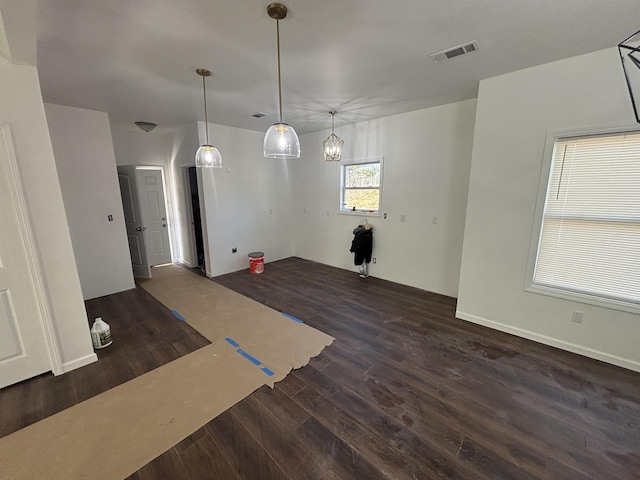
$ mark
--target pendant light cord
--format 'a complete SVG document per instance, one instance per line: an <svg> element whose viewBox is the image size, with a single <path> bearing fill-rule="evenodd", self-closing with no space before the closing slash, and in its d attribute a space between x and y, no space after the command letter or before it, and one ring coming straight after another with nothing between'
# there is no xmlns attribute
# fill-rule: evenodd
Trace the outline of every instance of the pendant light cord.
<svg viewBox="0 0 640 480"><path fill-rule="evenodd" d="M208 126L207 107L206 92L205 79L205 75L202 76L203 86L204 106L205 127L206 133L206 144L209 145L208 132Z"/></svg>
<svg viewBox="0 0 640 480"><path fill-rule="evenodd" d="M277 54L278 76L278 84L279 106L279 120L282 124L282 103L281 82L280 49L280 44L279 23L279 19L276 19L277 37Z"/></svg>

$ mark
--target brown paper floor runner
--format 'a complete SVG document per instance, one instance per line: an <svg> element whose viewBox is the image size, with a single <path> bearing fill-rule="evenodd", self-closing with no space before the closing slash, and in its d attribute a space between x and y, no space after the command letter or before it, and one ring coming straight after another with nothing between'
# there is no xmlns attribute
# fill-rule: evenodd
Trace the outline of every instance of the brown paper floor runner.
<svg viewBox="0 0 640 480"><path fill-rule="evenodd" d="M296 322L269 308L176 266L153 269L154 279L144 282L143 287L169 308L176 311L212 342L212 344L48 418L0 439L0 478L8 480L19 479L71 479L118 480L128 476L241 400L263 385L280 380L293 368L300 367L332 342L332 338L310 327ZM275 373L269 376L263 369ZM262 362L257 365L250 360Z"/></svg>

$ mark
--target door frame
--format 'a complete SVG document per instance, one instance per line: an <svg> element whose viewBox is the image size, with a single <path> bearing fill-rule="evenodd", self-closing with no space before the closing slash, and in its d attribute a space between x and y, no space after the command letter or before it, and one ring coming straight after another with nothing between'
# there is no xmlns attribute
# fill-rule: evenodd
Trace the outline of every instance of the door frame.
<svg viewBox="0 0 640 480"><path fill-rule="evenodd" d="M203 170L211 172L211 169L196 168L196 180L198 188L198 199L200 207L201 222L203 242L205 269L205 275L212 278L211 259L208 236L207 215L204 193ZM194 162L190 164L182 165L183 173L183 197L187 210L191 210L191 192L188 169L195 166ZM197 249L195 243L195 235L192 224L193 218L192 211L187 217L188 227L188 239L192 252L192 263L194 260L197 268Z"/></svg>
<svg viewBox="0 0 640 480"><path fill-rule="evenodd" d="M182 261L192 268L197 267L197 251L194 227L194 222L192 202L192 193L191 189L189 169L196 166L181 166L184 195L187 227L185 230L188 236L188 243L190 247L190 252L189 259L184 258L184 254Z"/></svg>
<svg viewBox="0 0 640 480"><path fill-rule="evenodd" d="M37 307L40 313L39 320L44 336L51 370L55 376L65 373L62 356L57 344L52 312L46 288L42 280L44 278L35 241L35 237L30 222L30 216L24 193L23 185L20 175L9 125L0 124L0 156L4 156L7 162L8 180L10 187L10 193L15 203L19 226L19 234L22 239L27 255L27 261L37 301Z"/></svg>
<svg viewBox="0 0 640 480"><path fill-rule="evenodd" d="M174 231L173 219L170 216L169 203L166 174L164 166L156 165L158 166L150 165L134 165L136 173L136 183L137 181L137 170L159 170L161 174L165 213L167 216L167 231L171 261L172 263L175 258L175 250L173 237ZM148 261L148 254L147 259Z"/></svg>

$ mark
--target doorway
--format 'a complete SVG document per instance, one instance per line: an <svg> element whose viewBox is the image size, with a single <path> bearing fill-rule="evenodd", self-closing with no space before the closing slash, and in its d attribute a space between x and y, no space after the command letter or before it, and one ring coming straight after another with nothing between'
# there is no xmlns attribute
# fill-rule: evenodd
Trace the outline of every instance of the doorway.
<svg viewBox="0 0 640 480"><path fill-rule="evenodd" d="M188 195L190 200L191 214L192 233L194 241L195 250L194 267L197 267L201 272L206 273L204 243L202 227L202 222L199 195L197 176L197 171L196 167L187 167L188 191Z"/></svg>
<svg viewBox="0 0 640 480"><path fill-rule="evenodd" d="M164 175L161 167L139 167L129 165L117 167L132 265L135 277L151 278L150 266L171 263L172 259L164 186Z"/></svg>

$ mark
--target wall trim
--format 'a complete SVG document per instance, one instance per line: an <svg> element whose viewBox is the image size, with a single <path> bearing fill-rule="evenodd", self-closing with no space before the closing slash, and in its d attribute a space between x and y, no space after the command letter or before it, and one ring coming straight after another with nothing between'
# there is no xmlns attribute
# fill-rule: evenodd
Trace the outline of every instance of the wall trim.
<svg viewBox="0 0 640 480"><path fill-rule="evenodd" d="M40 313L40 321L43 331L47 347L51 370L55 375L63 373L62 357L56 337L50 300L43 279L42 268L38 249L35 243L35 237L30 222L30 215L24 195L21 178L13 144L10 126L3 123L0 127L0 146L7 161L9 176L8 180L11 186L11 191L16 207L20 232L27 255L27 261L32 279L38 309Z"/></svg>
<svg viewBox="0 0 640 480"><path fill-rule="evenodd" d="M456 318L487 327L540 343L601 361L634 371L640 372L640 362L635 361L582 346L522 329L456 310Z"/></svg>
<svg viewBox="0 0 640 480"><path fill-rule="evenodd" d="M87 355L62 364L62 370L59 372L54 372L54 375L58 375L63 374L76 369L90 364L98 360L96 353L91 354Z"/></svg>

